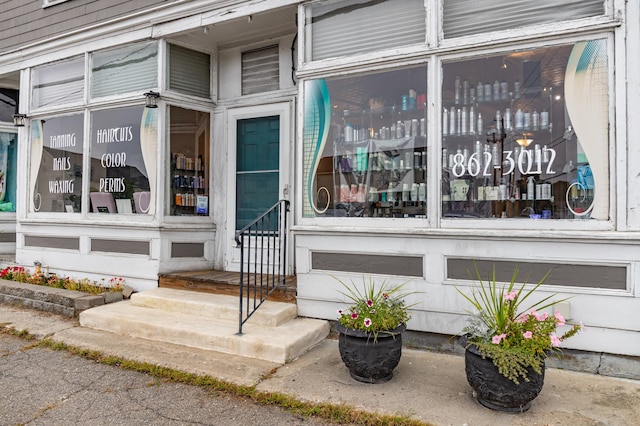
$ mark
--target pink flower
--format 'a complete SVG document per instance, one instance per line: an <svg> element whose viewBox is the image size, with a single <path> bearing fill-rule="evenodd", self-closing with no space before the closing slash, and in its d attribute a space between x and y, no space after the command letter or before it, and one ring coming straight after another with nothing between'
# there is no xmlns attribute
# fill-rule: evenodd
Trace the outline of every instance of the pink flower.
<svg viewBox="0 0 640 426"><path fill-rule="evenodd" d="M531 331L527 331L523 333L523 337L526 339L528 339L532 338L533 334Z"/></svg>
<svg viewBox="0 0 640 426"><path fill-rule="evenodd" d="M504 334L497 335L492 337L492 343L495 344L499 344L502 339L506 337L506 334L502 333Z"/></svg>
<svg viewBox="0 0 640 426"><path fill-rule="evenodd" d="M366 302L366 303L368 307L372 307L373 305L373 301L369 299Z"/></svg>
<svg viewBox="0 0 640 426"><path fill-rule="evenodd" d="M541 316L540 314L539 320L545 321L543 320L545 320L549 317L548 313L544 312L544 314L543 312Z"/></svg>
<svg viewBox="0 0 640 426"><path fill-rule="evenodd" d="M563 316L560 312L556 311L554 314L555 317L557 322L557 325L561 327L565 325L566 324L565 320Z"/></svg>
<svg viewBox="0 0 640 426"><path fill-rule="evenodd" d="M371 319L367 318L366 319L365 317L364 322L365 327L369 327L372 323Z"/></svg>
<svg viewBox="0 0 640 426"><path fill-rule="evenodd" d="M358 318L359 317L358 313L354 312L352 313L351 314L351 319L355 319L354 320Z"/></svg>
<svg viewBox="0 0 640 426"><path fill-rule="evenodd" d="M515 300L517 296L517 293L514 289L514 291L508 292L503 295L504 299L507 300L511 300L511 301Z"/></svg>
<svg viewBox="0 0 640 426"><path fill-rule="evenodd" d="M343 315L343 310L342 309L338 309L337 313L340 315Z"/></svg>
<svg viewBox="0 0 640 426"><path fill-rule="evenodd" d="M550 337L551 342L552 346L557 347L558 347L561 345L561 341L560 340L555 334L551 334Z"/></svg>
<svg viewBox="0 0 640 426"><path fill-rule="evenodd" d="M529 314L524 314L517 317L515 321L521 323L526 323L529 318Z"/></svg>

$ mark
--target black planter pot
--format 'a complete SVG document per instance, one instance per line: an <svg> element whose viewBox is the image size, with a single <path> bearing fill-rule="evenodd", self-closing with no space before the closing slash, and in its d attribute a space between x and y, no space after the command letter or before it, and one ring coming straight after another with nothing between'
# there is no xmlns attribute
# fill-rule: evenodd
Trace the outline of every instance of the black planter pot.
<svg viewBox="0 0 640 426"><path fill-rule="evenodd" d="M544 380L544 363L542 367L542 374L535 373L532 368L528 369L527 376L529 380L520 379L518 385L499 373L491 358L487 357L483 358L475 345L471 344L465 350L465 368L468 382L475 391L478 402L485 407L502 412L518 413L527 411L530 407L532 402L538 395L542 389Z"/></svg>
<svg viewBox="0 0 640 426"><path fill-rule="evenodd" d="M390 331L378 333L376 340L373 334L358 330L346 328L339 323L336 323L336 329L339 333L339 349L342 360L349 370L351 377L361 382L370 383L384 383L392 378L394 369L398 364L401 357L402 345L402 334L407 326L402 325Z"/></svg>

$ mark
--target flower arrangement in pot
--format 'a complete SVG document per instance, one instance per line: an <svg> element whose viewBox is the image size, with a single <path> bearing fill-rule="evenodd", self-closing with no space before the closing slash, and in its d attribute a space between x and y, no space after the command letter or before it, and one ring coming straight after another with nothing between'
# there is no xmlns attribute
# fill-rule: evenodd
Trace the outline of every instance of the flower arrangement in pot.
<svg viewBox="0 0 640 426"><path fill-rule="evenodd" d="M560 312L550 314L543 311L566 299L554 301L555 293L537 301L533 301L533 295L548 277L548 273L530 289L525 289L526 281L520 285L516 284L519 269L515 267L510 283L498 287L494 265L493 274L487 282L483 282L476 266L479 288L468 295L457 289L460 294L471 304L474 309L468 324L463 330L463 342L466 346L465 359L465 368L468 381L476 393L477 400L483 405L491 409L508 412L523 412L529 409L532 400L536 398L542 389L544 380L545 360L550 354L560 351L561 342L579 333L581 325L568 325ZM558 328L566 328L562 334L558 334Z"/></svg>
<svg viewBox="0 0 640 426"><path fill-rule="evenodd" d="M338 310L339 317L335 327L339 334L339 347L341 358L349 370L351 376L358 381L369 383L381 383L390 380L393 375L393 370L399 363L402 347L402 334L410 317L404 298L411 293L403 290L405 283L393 287L384 281L380 286L376 286L371 276L368 281L363 277L363 286L349 285L336 278L346 290L339 292L353 303L348 308Z"/></svg>

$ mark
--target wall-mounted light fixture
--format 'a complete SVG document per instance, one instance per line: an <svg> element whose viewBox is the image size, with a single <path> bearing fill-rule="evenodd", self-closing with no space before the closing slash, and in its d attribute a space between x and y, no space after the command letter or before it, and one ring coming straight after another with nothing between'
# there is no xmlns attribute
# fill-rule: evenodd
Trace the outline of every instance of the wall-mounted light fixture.
<svg viewBox="0 0 640 426"><path fill-rule="evenodd" d="M17 113L13 115L13 122L15 127L24 127L26 122L27 117L25 114L21 114Z"/></svg>
<svg viewBox="0 0 640 426"><path fill-rule="evenodd" d="M157 108L157 100L160 96L161 95L157 92L150 91L146 93L145 92L146 105L144 105L148 108Z"/></svg>

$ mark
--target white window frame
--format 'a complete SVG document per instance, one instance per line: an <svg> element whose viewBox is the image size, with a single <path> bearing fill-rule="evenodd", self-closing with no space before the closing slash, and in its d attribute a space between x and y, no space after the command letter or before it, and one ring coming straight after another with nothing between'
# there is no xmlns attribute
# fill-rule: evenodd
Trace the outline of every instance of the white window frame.
<svg viewBox="0 0 640 426"><path fill-rule="evenodd" d="M622 22L622 18L613 14L613 0L606 0L604 15L572 21L541 25L446 40L441 40L441 12L439 0L425 0L427 11L427 46L402 48L328 60L305 62L305 7L300 5L298 17L298 35L302 48L298 54L298 73L301 100L304 99L304 83L306 79L327 78L351 74L362 74L374 71L408 66L425 61L429 62L427 76L427 95L432 101L427 114L428 130L429 168L437 173L430 172L427 177L427 193L439 195L427 197L427 219L406 218L342 218L302 217L303 203L301 188L297 189L296 219L300 226L331 226L355 228L361 231L379 234L383 228L393 232L404 230L413 234L425 234L440 233L458 235L461 228L473 235L473 230L480 230L484 236L489 229L502 236L508 231L512 236L523 235L543 235L540 231L550 231L549 236L557 236L557 231L568 231L572 237L580 235L580 231L585 231L584 237L592 237L591 231L615 231L618 209L626 206L625 200L617 200L616 193L624 194L626 190L616 177L621 172L616 169L617 153L623 152L620 145L626 145L625 134L618 135L621 141L616 140L616 130L621 128L616 119L615 110L626 101L616 95L624 84L624 77L619 70L614 72L614 64L621 59L615 48L616 40L624 49ZM441 168L440 156L431 153L439 153L442 147L440 129L442 61L494 54L517 49L527 49L594 39L606 39L609 77L609 215L609 220L554 220L522 222L517 220L487 219L442 219L440 178ZM297 138L303 140L304 102L298 102L299 124ZM303 154L301 149L297 154L298 174L303 172Z"/></svg>
<svg viewBox="0 0 640 426"><path fill-rule="evenodd" d="M43 3L42 8L46 8L52 6L66 2L71 0L43 0Z"/></svg>

